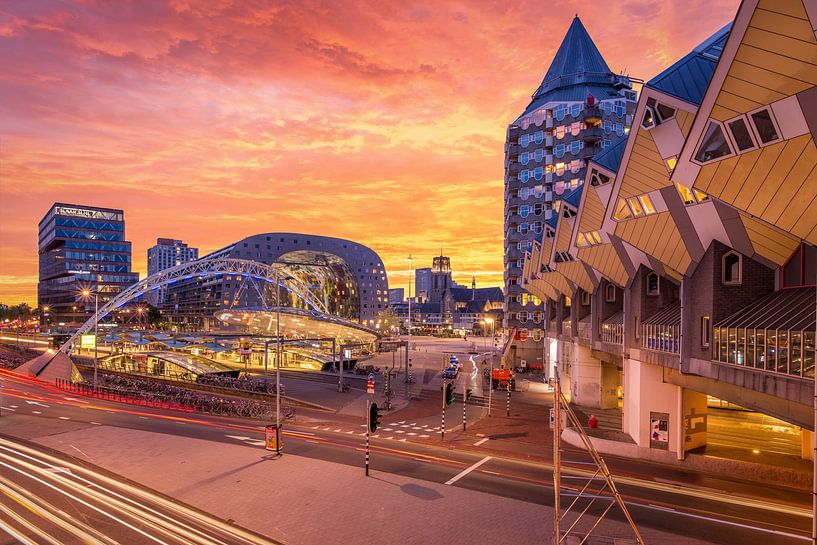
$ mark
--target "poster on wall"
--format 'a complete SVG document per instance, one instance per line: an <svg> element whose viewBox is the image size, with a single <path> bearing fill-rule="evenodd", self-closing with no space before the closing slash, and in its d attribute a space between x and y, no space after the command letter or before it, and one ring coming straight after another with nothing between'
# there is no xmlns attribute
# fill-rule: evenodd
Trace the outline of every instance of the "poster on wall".
<svg viewBox="0 0 817 545"><path fill-rule="evenodd" d="M668 450L669 434L669 413L664 413L650 412L650 447L664 450Z"/></svg>

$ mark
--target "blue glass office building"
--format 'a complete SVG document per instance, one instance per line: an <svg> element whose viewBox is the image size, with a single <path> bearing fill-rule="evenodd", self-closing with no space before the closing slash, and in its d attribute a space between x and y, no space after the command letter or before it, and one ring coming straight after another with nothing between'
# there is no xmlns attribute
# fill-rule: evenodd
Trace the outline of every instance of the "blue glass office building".
<svg viewBox="0 0 817 545"><path fill-rule="evenodd" d="M125 240L124 214L122 210L61 203L55 203L39 223L39 267L38 304L41 309L48 308L49 323L55 325L60 323L73 324L83 321L93 314L94 298L83 298L80 291L87 289L99 294L99 305L102 305L126 287L138 281L139 274L131 271L131 242Z"/></svg>

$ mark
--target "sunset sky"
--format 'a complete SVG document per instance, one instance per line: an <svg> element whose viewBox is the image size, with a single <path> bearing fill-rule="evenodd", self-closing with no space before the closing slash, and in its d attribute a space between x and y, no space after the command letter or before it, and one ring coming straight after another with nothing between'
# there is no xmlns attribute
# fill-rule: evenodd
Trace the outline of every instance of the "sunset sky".
<svg viewBox="0 0 817 545"><path fill-rule="evenodd" d="M611 68L644 79L652 77L733 18L738 0L523 2L308 1L186 0L117 2L15 0L0 3L0 303L36 302L38 222L54 201L124 208L127 239L132 241L134 271L146 272L146 249L159 237L179 238L207 252L256 233L283 231L342 237L368 245L384 258L392 287L407 287L407 254L413 254L415 267L428 266L440 247L451 257L456 280L468 284L474 274L479 285L500 285L502 278L503 149L506 125L525 108L577 11Z"/></svg>

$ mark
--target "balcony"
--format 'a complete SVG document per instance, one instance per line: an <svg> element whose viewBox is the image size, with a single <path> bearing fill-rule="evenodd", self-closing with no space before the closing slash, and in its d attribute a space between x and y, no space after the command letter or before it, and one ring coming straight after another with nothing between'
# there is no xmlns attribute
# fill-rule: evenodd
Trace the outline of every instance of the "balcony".
<svg viewBox="0 0 817 545"><path fill-rule="evenodd" d="M562 320L561 331L562 336L572 337L572 320L569 318Z"/></svg>
<svg viewBox="0 0 817 545"><path fill-rule="evenodd" d="M582 138L585 142L593 141L592 142L598 141L604 138L604 131L601 127L584 128L581 134Z"/></svg>
<svg viewBox="0 0 817 545"><path fill-rule="evenodd" d="M592 336L592 329L591 324L590 317L589 315L584 318L580 319L577 323L577 335L579 339L590 341Z"/></svg>
<svg viewBox="0 0 817 545"><path fill-rule="evenodd" d="M681 311L680 302L674 302L658 311L657 313L644 320L641 333L642 347L651 350L679 355Z"/></svg>

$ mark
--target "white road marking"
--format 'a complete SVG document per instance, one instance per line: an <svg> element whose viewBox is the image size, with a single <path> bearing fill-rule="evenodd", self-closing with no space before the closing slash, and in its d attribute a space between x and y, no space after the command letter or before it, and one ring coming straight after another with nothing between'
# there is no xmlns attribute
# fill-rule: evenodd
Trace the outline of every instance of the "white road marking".
<svg viewBox="0 0 817 545"><path fill-rule="evenodd" d="M485 438L481 439L475 443L474 444L473 446L478 446L488 441L488 438Z"/></svg>
<svg viewBox="0 0 817 545"><path fill-rule="evenodd" d="M665 511L670 511L676 514L702 520L705 520L721 524L748 529L772 534L805 541L811 541L811 538L806 536L770 529L758 526L748 525L726 520L703 516L681 511L655 506L649 504L644 507Z"/></svg>
<svg viewBox="0 0 817 545"><path fill-rule="evenodd" d="M90 424L95 425L101 425L100 423L91 421L90 423L89 421Z"/></svg>
<svg viewBox="0 0 817 545"><path fill-rule="evenodd" d="M10 405L10 407L15 409L18 408L18 405Z"/></svg>
<svg viewBox="0 0 817 545"><path fill-rule="evenodd" d="M57 418L60 418L58 419L65 420L70 420L70 418L68 417L61 416Z"/></svg>
<svg viewBox="0 0 817 545"><path fill-rule="evenodd" d="M491 456L487 456L474 464L449 480L444 484L451 485L472 471L488 461L493 458Z"/></svg>
<svg viewBox="0 0 817 545"><path fill-rule="evenodd" d="M51 407L50 406L46 404L35 401L33 401L25 400L26 403L31 405L35 405L47 408Z"/></svg>
<svg viewBox="0 0 817 545"><path fill-rule="evenodd" d="M229 435L225 435L225 437L226 437L243 441L247 441L251 440L251 437L247 436L241 436Z"/></svg>
<svg viewBox="0 0 817 545"><path fill-rule="evenodd" d="M246 443L252 445L257 446L264 446L266 445L265 441L249 441Z"/></svg>
<svg viewBox="0 0 817 545"><path fill-rule="evenodd" d="M416 436L417 434L418 433L412 432L407 432L407 435Z"/></svg>
<svg viewBox="0 0 817 545"><path fill-rule="evenodd" d="M352 434L355 432L350 430L345 432L348 434Z"/></svg>
<svg viewBox="0 0 817 545"><path fill-rule="evenodd" d="M421 438L427 438L431 436L426 434L422 434L418 436Z"/></svg>
<svg viewBox="0 0 817 545"><path fill-rule="evenodd" d="M13 408L5 407L0 407L0 409L4 410L13 411L11 412L15 412L17 411Z"/></svg>
<svg viewBox="0 0 817 545"><path fill-rule="evenodd" d="M32 414L38 414L36 415L43 414L39 411L32 411Z"/></svg>
<svg viewBox="0 0 817 545"><path fill-rule="evenodd" d="M406 438L401 438L403 439L399 439L399 441L404 442L408 441L407 440Z"/></svg>

